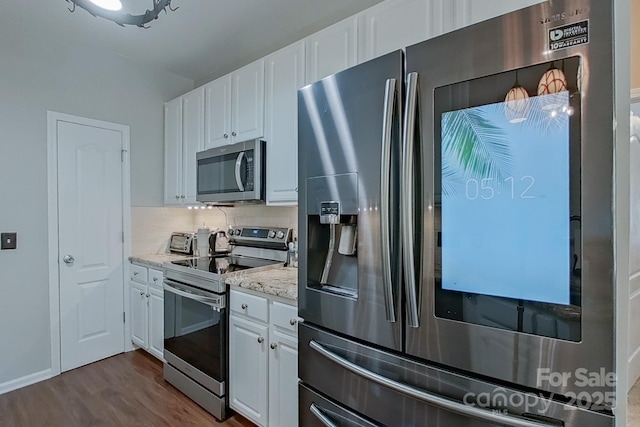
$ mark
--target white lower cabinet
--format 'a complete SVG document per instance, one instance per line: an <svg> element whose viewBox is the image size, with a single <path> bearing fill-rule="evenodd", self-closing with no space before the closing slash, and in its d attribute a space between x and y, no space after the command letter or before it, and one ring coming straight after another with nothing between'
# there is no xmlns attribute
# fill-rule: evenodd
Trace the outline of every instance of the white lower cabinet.
<svg viewBox="0 0 640 427"><path fill-rule="evenodd" d="M261 426L265 426L267 421L268 405L268 390L267 386L268 374L268 326L244 319L232 314L230 318L229 353L229 406L239 412L252 421Z"/></svg>
<svg viewBox="0 0 640 427"><path fill-rule="evenodd" d="M162 286L163 273L161 271L134 264L131 266L130 295L130 312L129 316L132 342L139 347L147 351L159 359L163 361L164 319L164 296Z"/></svg>
<svg viewBox="0 0 640 427"><path fill-rule="evenodd" d="M297 307L268 298L232 289L230 298L229 365L229 406L261 427L298 427L297 319ZM262 309L268 306L268 312Z"/></svg>

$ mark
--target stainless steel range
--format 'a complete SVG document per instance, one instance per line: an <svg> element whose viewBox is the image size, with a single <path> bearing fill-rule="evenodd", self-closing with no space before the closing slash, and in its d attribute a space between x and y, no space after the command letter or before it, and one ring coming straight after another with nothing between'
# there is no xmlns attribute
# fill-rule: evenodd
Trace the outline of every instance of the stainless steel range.
<svg viewBox="0 0 640 427"><path fill-rule="evenodd" d="M292 229L268 227L231 227L228 232L231 251L228 255L194 258L170 262L164 264L164 368L164 378L220 420L226 419L226 380L228 375L227 354L227 287L224 279L235 272L281 264L286 260L287 245L292 235Z"/></svg>

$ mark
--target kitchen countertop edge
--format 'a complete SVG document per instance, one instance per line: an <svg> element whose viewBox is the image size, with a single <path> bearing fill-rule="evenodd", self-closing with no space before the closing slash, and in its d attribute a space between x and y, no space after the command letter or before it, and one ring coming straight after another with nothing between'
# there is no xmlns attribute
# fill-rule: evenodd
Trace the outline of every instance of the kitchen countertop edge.
<svg viewBox="0 0 640 427"><path fill-rule="evenodd" d="M294 304L297 304L298 295L297 276L297 268L277 266L256 271L257 269L247 272L240 271L225 279L225 283L232 288L240 290L251 290L260 293L274 296L282 298Z"/></svg>

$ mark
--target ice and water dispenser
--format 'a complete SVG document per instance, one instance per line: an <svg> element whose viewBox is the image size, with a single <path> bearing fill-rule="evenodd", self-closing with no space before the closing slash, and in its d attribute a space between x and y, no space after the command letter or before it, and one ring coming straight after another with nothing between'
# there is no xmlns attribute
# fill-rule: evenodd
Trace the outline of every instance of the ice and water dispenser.
<svg viewBox="0 0 640 427"><path fill-rule="evenodd" d="M357 296L358 270L357 254L358 238L358 181L356 172L337 175L307 178L307 198L306 211L308 232L307 247L308 258L307 279L307 286L349 296Z"/></svg>

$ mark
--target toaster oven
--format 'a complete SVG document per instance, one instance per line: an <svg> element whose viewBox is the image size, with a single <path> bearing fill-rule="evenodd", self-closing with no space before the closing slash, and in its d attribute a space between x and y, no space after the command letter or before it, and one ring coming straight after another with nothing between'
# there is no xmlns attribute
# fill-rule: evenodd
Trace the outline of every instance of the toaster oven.
<svg viewBox="0 0 640 427"><path fill-rule="evenodd" d="M173 232L170 239L169 251L173 253L180 253L184 254L193 255L196 244L196 237L195 233Z"/></svg>

